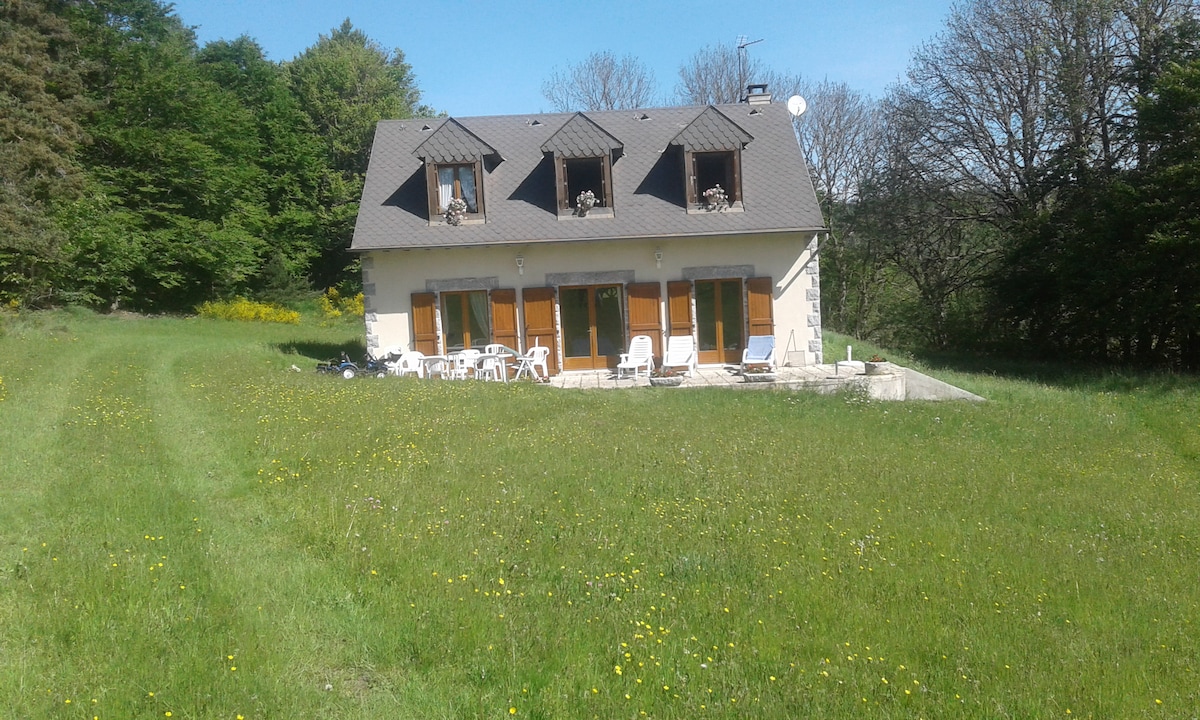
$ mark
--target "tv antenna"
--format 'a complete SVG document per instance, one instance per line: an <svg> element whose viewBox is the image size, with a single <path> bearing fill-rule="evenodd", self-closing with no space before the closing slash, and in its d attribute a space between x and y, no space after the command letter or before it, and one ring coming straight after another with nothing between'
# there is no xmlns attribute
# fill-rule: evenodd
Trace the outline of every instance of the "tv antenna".
<svg viewBox="0 0 1200 720"><path fill-rule="evenodd" d="M763 41L763 39L748 41L747 35L739 35L737 39L737 48L739 67L739 88L738 92L742 102L746 102L749 98L744 94L747 90L748 54L746 48L749 46Z"/></svg>

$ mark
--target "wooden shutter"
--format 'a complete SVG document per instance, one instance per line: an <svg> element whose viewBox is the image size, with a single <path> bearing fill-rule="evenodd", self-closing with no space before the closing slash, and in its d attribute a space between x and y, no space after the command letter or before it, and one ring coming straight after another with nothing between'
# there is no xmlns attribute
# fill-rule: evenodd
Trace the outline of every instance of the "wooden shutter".
<svg viewBox="0 0 1200 720"><path fill-rule="evenodd" d="M520 350L518 332L516 298L516 289L496 289L490 293L492 321L491 326L491 342L505 345L516 350Z"/></svg>
<svg viewBox="0 0 1200 720"><path fill-rule="evenodd" d="M612 190L611 167L611 152L602 158L602 180L603 196L601 201L604 207L614 207L614 196Z"/></svg>
<svg viewBox="0 0 1200 720"><path fill-rule="evenodd" d="M697 189L697 171L696 167L695 154L689 151L683 153L684 161L685 189L685 200L688 207L699 202L701 190Z"/></svg>
<svg viewBox="0 0 1200 720"><path fill-rule="evenodd" d="M752 336L757 335L774 335L773 312L773 285L771 277L761 277L747 279L748 325L748 334Z"/></svg>
<svg viewBox="0 0 1200 720"><path fill-rule="evenodd" d="M531 287L522 289L525 325L524 330L525 350L537 344L551 348L548 360L550 374L557 374L557 334L555 322L555 288L545 288Z"/></svg>
<svg viewBox="0 0 1200 720"><path fill-rule="evenodd" d="M561 210L567 210L570 206L570 201L568 187L568 176L565 157L561 157L556 155L555 160L557 187L558 208Z"/></svg>
<svg viewBox="0 0 1200 720"><path fill-rule="evenodd" d="M431 222L438 219L441 212L438 181L436 165L431 162L427 162L425 166L429 214L429 219Z"/></svg>
<svg viewBox="0 0 1200 720"><path fill-rule="evenodd" d="M654 356L662 357L661 290L660 283L654 282L629 284L626 288L628 301L629 331L630 336L647 335L652 338Z"/></svg>
<svg viewBox="0 0 1200 720"><path fill-rule="evenodd" d="M669 332L670 336L679 335L691 335L693 323L691 313L691 305L692 283L688 281L673 281L667 283L668 291L668 304Z"/></svg>
<svg viewBox="0 0 1200 720"><path fill-rule="evenodd" d="M473 169L475 181L475 188L478 217L482 219L486 215L485 204L485 182L484 171L482 160L476 160L473 165Z"/></svg>
<svg viewBox="0 0 1200 720"><path fill-rule="evenodd" d="M414 336L414 349L428 355L437 354L436 307L436 297L434 293L413 293L411 297L412 305L412 317Z"/></svg>
<svg viewBox="0 0 1200 720"><path fill-rule="evenodd" d="M729 175L731 179L729 190L727 194L730 203L743 200L742 193L741 165L740 160L740 151L735 151L730 153L726 161Z"/></svg>

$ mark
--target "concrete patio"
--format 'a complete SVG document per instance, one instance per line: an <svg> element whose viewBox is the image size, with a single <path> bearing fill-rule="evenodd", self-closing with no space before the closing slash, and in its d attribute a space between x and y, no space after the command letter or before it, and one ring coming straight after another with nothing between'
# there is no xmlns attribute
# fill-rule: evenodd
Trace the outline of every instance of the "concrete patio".
<svg viewBox="0 0 1200 720"><path fill-rule="evenodd" d="M840 363L793 367L780 367L775 370L776 380L768 382L748 382L740 375L737 366L701 367L693 377L684 377L679 388L724 388L736 390L803 390L821 393L834 393L851 386L862 387L871 399L896 401L914 399L933 400L962 399L979 401L983 398L910 369L889 363L881 374L866 375L861 363L846 364ZM636 378L627 375L619 381L613 370L565 372L550 378L550 386L564 389L596 390L651 386L649 379L644 372Z"/></svg>

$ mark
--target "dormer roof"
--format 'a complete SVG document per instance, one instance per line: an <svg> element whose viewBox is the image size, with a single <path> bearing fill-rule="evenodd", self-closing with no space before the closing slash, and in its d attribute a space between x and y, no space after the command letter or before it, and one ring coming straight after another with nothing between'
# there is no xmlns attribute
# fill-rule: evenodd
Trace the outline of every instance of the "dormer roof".
<svg viewBox="0 0 1200 720"><path fill-rule="evenodd" d="M566 121L557 132L541 146L542 152L568 158L577 158L600 157L611 153L614 157L619 156L624 147L620 141L581 112L577 112Z"/></svg>
<svg viewBox="0 0 1200 720"><path fill-rule="evenodd" d="M474 162L486 157L494 157L499 160L499 153L490 145L452 118L447 118L432 134L413 150L413 154L426 162L441 163L467 163Z"/></svg>
<svg viewBox="0 0 1200 720"><path fill-rule="evenodd" d="M748 132L710 104L705 109L671 140L670 144L681 146L686 150L692 152L707 152L740 150L754 139Z"/></svg>

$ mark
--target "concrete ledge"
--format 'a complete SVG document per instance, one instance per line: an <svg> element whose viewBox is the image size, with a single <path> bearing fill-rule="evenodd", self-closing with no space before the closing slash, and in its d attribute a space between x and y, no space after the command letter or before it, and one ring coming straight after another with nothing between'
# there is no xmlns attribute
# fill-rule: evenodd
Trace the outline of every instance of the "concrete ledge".
<svg viewBox="0 0 1200 720"><path fill-rule="evenodd" d="M906 388L905 399L912 400L953 400L986 401L984 398L909 368L903 368L906 381Z"/></svg>
<svg viewBox="0 0 1200 720"><path fill-rule="evenodd" d="M711 366L699 368L693 376L684 379L680 389L703 387L720 387L739 390L802 390L826 394L836 393L847 388L860 388L871 399L883 401L928 400L984 400L978 396L910 369L889 362L873 368L876 374L865 374L861 362L776 368L776 382L746 383L733 366ZM644 374L636 378L617 379L610 370L598 371L570 371L550 378L550 386L571 389L610 389L649 386L649 380Z"/></svg>

